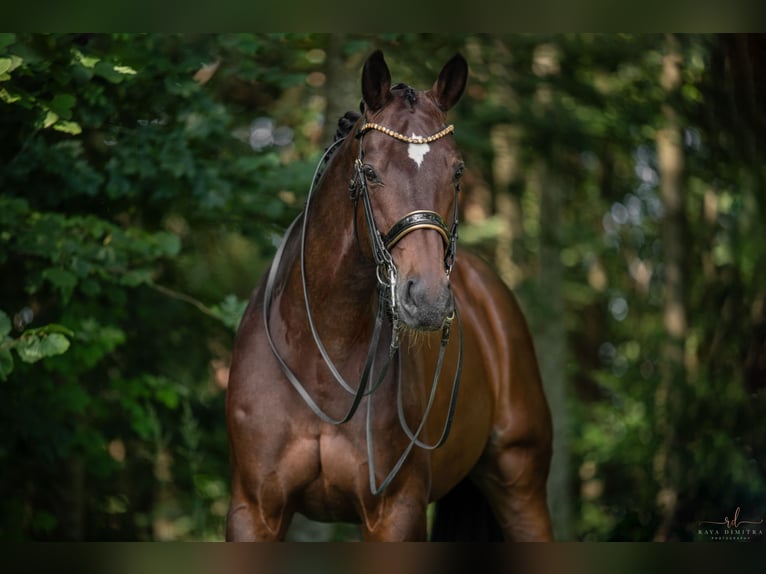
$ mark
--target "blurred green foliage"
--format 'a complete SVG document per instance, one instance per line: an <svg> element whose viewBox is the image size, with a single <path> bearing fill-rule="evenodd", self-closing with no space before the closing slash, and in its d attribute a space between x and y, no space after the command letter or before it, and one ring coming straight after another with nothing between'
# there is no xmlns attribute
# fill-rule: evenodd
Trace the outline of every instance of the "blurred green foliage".
<svg viewBox="0 0 766 574"><path fill-rule="evenodd" d="M220 377L243 306L277 234L298 209L297 200L286 202L279 193L300 194L315 151L298 131L288 153L270 145L256 153L247 143L249 124L298 80L281 73L283 38L274 36L68 35L7 34L0 36L0 118L2 170L0 177L0 262L3 278L0 300L0 415L3 431L0 442L1 488L0 534L6 538L140 539L220 536L227 497L227 454ZM210 84L194 76L203 66L223 61ZM315 113L308 109L285 114L285 121L310 121Z"/></svg>
<svg viewBox="0 0 766 574"><path fill-rule="evenodd" d="M670 96L659 82L668 39L660 35L483 35L159 34L0 34L0 467L0 537L7 539L221 539L230 485L222 398L235 326L282 230L298 211L321 150L329 143L336 118L323 117L329 100L341 99L355 109L360 94L334 91L332 64L339 64L357 85L362 60L373 47L383 48L396 80L427 88L446 59L459 50L467 56L472 73L465 98L452 113L467 166L461 241L491 260L520 296L534 327L553 323L566 334L566 364L545 365L565 372L571 467L564 470L573 507L571 532L582 540L652 540L661 525L660 507L667 494L657 475L657 452L668 447L674 471L671 539L693 539L698 520L717 520L739 506L750 515L766 512L766 428L761 423L766 375L766 268L764 251L766 203L764 84L754 72L762 63L762 39L737 36L678 36L682 88ZM670 386L670 407L658 409L657 396L668 338L662 315L665 296L663 212L656 141L664 105L676 110L683 138L684 265L688 327L683 340L684 368ZM551 300L539 281L541 244L559 247L564 315L551 317ZM543 219L538 190L540 173L552 174L563 189L556 221ZM316 534L337 540L354 535L355 529L343 526ZM295 539L312 537L307 525Z"/></svg>

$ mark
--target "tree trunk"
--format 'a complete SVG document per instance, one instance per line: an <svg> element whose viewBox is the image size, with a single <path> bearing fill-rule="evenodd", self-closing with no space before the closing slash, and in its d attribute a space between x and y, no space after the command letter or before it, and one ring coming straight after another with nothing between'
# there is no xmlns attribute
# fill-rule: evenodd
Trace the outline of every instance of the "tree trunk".
<svg viewBox="0 0 766 574"><path fill-rule="evenodd" d="M679 462L674 454L675 437L674 422L683 385L686 378L684 360L685 344L687 333L687 314L685 296L685 247L686 227L684 192L682 179L684 167L683 138L678 115L672 104L672 99L681 86L681 57L676 39L670 35L667 40L667 52L664 56L660 82L667 98L661 109L662 125L655 135L659 168L661 198L665 213L661 225L664 262L663 320L666 333L662 348L660 382L655 395L655 423L660 446L654 462L655 477L659 487L657 502L662 520L654 540L667 540L670 536L677 506L680 471Z"/></svg>
<svg viewBox="0 0 766 574"><path fill-rule="evenodd" d="M498 235L495 251L495 266L501 277L512 290L525 278L523 271L514 259L514 242L520 238L523 232L520 199L511 193L512 186L517 185L520 178L519 160L521 135L520 128L501 123L493 128L490 135L493 151L493 162L492 166L495 209L503 224Z"/></svg>
<svg viewBox="0 0 766 574"><path fill-rule="evenodd" d="M553 443L553 455L548 483L549 506L551 511L556 540L572 540L572 504L570 488L570 452L567 377L567 353L564 300L563 293L563 265L560 258L561 242L558 230L561 224L560 210L563 194L563 183L548 161L540 161L535 169L539 196L539 218L540 238L538 288L542 302L544 296L544 305L540 305L536 338L536 346L544 388L552 414L554 430Z"/></svg>
<svg viewBox="0 0 766 574"><path fill-rule="evenodd" d="M566 325L563 286L563 266L560 256L562 242L560 234L561 222L561 206L564 196L564 184L558 169L560 151L552 137L542 137L540 158L530 171L532 193L536 191L539 210L537 222L539 246L538 297L535 342L544 388L553 419L553 454L548 482L548 498L556 540L572 540L572 511L568 398ZM544 43L535 48L532 67L534 72L540 79L535 96L536 113L541 117L556 113L554 87L545 79L560 74L559 47L552 43Z"/></svg>
<svg viewBox="0 0 766 574"><path fill-rule="evenodd" d="M524 280L524 271L518 263L514 247L523 235L523 222L519 193L514 194L514 189L523 187L523 178L521 164L522 130L519 125L500 123L491 128L490 137L492 148L492 211L499 216L502 226L497 237L494 260L496 269L501 277L512 290ZM510 109L519 107L518 98L511 86L513 65L512 55L506 44L499 40L494 42L492 60L494 65L502 67L507 77L495 87L495 97Z"/></svg>
<svg viewBox="0 0 766 574"><path fill-rule="evenodd" d="M344 53L343 45L347 37L343 34L335 33L329 35L326 48L325 72L326 76L325 86L325 120L323 130L323 145L328 145L333 139L337 126L338 119L348 111L358 111L361 91L361 81L359 72L361 64L361 58L365 54L360 54L350 58Z"/></svg>

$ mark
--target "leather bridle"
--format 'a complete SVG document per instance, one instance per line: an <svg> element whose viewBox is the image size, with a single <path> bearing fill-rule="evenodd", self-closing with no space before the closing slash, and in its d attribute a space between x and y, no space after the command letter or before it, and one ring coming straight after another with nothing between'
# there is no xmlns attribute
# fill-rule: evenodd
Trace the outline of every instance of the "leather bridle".
<svg viewBox="0 0 766 574"><path fill-rule="evenodd" d="M378 307L368 353L359 383L355 389L347 383L335 365L320 338L314 322L308 295L305 268L305 244L310 204L322 169L332 153L346 138L339 139L325 151L316 169L303 211L300 242L300 265L305 307L312 336L323 359L338 384L354 397L346 414L340 418L333 418L318 406L277 349L270 330L270 313L276 279L288 239L302 215L297 216L288 229L274 257L264 289L264 330L272 352L285 376L313 412L323 420L334 425L343 424L353 417L363 397L372 394L384 380L393 359L398 353L397 394L397 409L400 425L410 442L387 476L380 485L376 486L371 416L372 395L368 400L366 422L367 445L371 492L377 496L391 483L414 446L430 450L440 447L447 440L453 419L462 366L462 325L456 304L453 312L443 323L440 348L428 402L418 427L413 432L405 420L402 397L401 356L399 349L401 328L398 315L397 286L398 272L390 251L403 237L418 229L433 230L439 233L445 244L445 272L449 275L455 260L458 232L458 197L459 187L456 182L453 221L450 229L438 213L430 210L412 211L397 221L384 236L378 230L364 173L363 138L367 130L376 130L404 142L420 144L432 142L454 131L452 124L429 137L406 136L377 124L364 122L357 131L358 153L349 188L356 209L358 198L362 200L376 271L378 290ZM447 416L440 438L433 444L424 443L418 438L424 428L434 402L452 323L456 318L458 327L458 358ZM386 315L391 318L392 336L386 360L372 385L370 385L383 323Z"/></svg>
<svg viewBox="0 0 766 574"><path fill-rule="evenodd" d="M458 236L458 200L459 184L456 183L452 227L448 228L446 223L439 213L429 210L414 210L395 222L384 236L378 229L364 172L364 135L371 130L375 130L402 142L413 144L428 144L454 132L454 126L450 125L436 133L426 137L407 136L379 124L365 121L357 130L358 154L354 164L354 176L350 182L349 193L356 207L357 200L361 197L372 248L373 257L377 266L377 277L379 286L387 295L393 327L392 349L399 345L399 332L398 305L396 289L398 274L390 250L409 233L419 229L435 230L439 233L445 243L445 272L449 275L455 260Z"/></svg>

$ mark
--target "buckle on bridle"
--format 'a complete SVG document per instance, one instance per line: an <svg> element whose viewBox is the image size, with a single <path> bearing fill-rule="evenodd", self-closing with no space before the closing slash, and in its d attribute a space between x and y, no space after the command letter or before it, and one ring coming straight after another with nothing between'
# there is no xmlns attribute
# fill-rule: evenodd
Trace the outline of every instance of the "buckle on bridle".
<svg viewBox="0 0 766 574"><path fill-rule="evenodd" d="M389 310L391 314L392 326L392 338L390 348L390 352L391 356L399 348L401 327L398 314L398 309L397 294L396 290L397 286L397 270L392 260L390 263L382 263L376 267L376 275L379 287L379 297L383 297L387 299Z"/></svg>
<svg viewBox="0 0 766 574"><path fill-rule="evenodd" d="M441 344L446 345L449 339L450 335L451 327L452 323L455 318L455 310L453 309L452 313L446 317L442 326L442 333Z"/></svg>

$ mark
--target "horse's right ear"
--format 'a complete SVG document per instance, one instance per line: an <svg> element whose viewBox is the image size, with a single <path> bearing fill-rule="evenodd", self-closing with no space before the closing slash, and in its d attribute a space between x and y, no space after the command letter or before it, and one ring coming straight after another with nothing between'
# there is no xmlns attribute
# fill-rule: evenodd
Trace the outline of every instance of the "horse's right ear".
<svg viewBox="0 0 766 574"><path fill-rule="evenodd" d="M463 56L459 54L455 54L450 61L447 62L441 71L437 80L432 87L431 92L440 108L445 112L453 107L460 99L465 89L468 75L468 65Z"/></svg>
<svg viewBox="0 0 766 574"><path fill-rule="evenodd" d="M387 103L391 96L390 92L391 78L389 69L380 50L376 50L367 59L364 65L362 77L362 91L363 99L367 109L374 112L380 109Z"/></svg>

